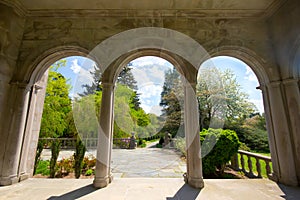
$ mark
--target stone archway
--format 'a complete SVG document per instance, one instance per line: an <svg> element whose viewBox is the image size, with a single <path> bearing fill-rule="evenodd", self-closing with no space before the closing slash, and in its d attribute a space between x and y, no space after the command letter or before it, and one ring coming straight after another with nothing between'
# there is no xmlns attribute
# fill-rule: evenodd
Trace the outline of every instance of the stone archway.
<svg viewBox="0 0 300 200"><path fill-rule="evenodd" d="M111 145L113 121L113 110L114 88L115 81L118 74L123 66L135 58L142 56L159 56L169 61L175 66L185 79L185 93L184 101L185 113L184 117L187 146L187 171L186 182L194 187L199 188L203 188L202 167L200 153L199 124L198 117L198 107L195 92L196 87L197 71L204 57L207 56L207 52L196 41L181 33L167 29L150 27L152 28L140 28L127 31L121 33L108 39L96 47L90 54L102 61L102 98L99 124L100 128L98 141L97 160L94 185L100 188L107 186L112 180L112 176L110 172ZM105 52L112 53L107 55Z"/></svg>
<svg viewBox="0 0 300 200"><path fill-rule="evenodd" d="M16 83L12 85L12 93L15 97L15 101L11 102L16 111L16 112L11 115L19 116L17 112L18 110L22 110L22 115L18 119L13 121L11 133L9 136L13 142L8 148L13 148L15 151L6 151L5 159L9 159L14 158L13 162L3 162L8 164L2 166L4 171L5 170L10 174L14 174L1 179L1 185L7 185L32 177L36 150L39 134L41 120L47 83L47 71L50 65L60 59L70 56L86 56L88 55L86 50L80 47L74 46L60 46L46 51L42 54L28 67L28 71L22 76L22 80L15 81Z"/></svg>
<svg viewBox="0 0 300 200"><path fill-rule="evenodd" d="M257 77L260 85L259 85L258 89L262 90L263 101L265 110L267 127L268 132L270 149L272 157L273 173L272 180L291 185L297 185L297 175L299 178L299 173L296 169L297 163L300 163L300 162L294 159L298 157L292 152L295 152L292 142L297 137L288 133L289 129L289 119L287 110L295 114L291 116L297 115L297 104L295 103L297 98L297 93L296 91L292 105L285 107L284 95L281 90L282 84L288 87L293 86L292 90L297 88L296 81L291 81L287 80L282 82L275 79L274 81L268 77L280 77L280 75L276 73L270 74L264 69L268 69L269 64L262 59L254 52L248 49L242 47L228 46L224 46L213 50L210 52L212 56L230 56L239 59L244 62L253 70ZM286 97L289 98L294 95L290 94ZM279 108L281 108L282 112L278 112ZM296 124L297 118L293 118ZM293 110L288 109L294 106ZM296 125L291 127L297 127Z"/></svg>
<svg viewBox="0 0 300 200"><path fill-rule="evenodd" d="M117 59L103 72L102 85L102 102L100 114L100 130L99 135L97 155L96 176L94 182L95 187L104 187L108 185L108 183L112 181L112 175L110 172L111 144L113 127L113 110L114 88L116 78L122 67L132 60L141 56L157 56L165 59L174 65L180 72L184 80L184 88L185 92L184 103L184 113L185 129L187 144L187 150L188 154L187 161L187 171L186 182L194 187L199 188L203 187L202 169L201 165L200 150L199 125L198 116L198 106L195 94L195 92L197 69L192 70L193 67L189 63L179 56L167 51L159 49L140 49L140 50L127 53L121 56Z"/></svg>

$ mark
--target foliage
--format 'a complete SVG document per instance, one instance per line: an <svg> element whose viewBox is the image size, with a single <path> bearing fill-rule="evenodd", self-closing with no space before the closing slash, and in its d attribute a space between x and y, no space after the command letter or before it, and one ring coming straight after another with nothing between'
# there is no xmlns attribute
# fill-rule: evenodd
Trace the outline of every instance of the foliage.
<svg viewBox="0 0 300 200"><path fill-rule="evenodd" d="M93 79L92 84L93 85L85 84L81 86L86 89L85 90L80 96L85 96L89 95L94 94L97 92L102 91L102 75L101 70L98 66L94 66L94 70L90 72L91 75ZM119 83L127 86L133 90L137 90L136 82L131 71L131 69L129 65L127 66L125 66L120 73L117 79L118 84Z"/></svg>
<svg viewBox="0 0 300 200"><path fill-rule="evenodd" d="M268 142L268 134L266 128L266 124L264 115L257 114L249 118L245 119L241 124L236 124L232 123L230 126L226 127L236 131L240 141L242 142L253 151L260 152L270 152Z"/></svg>
<svg viewBox="0 0 300 200"><path fill-rule="evenodd" d="M163 128L160 132L167 132L171 133L173 137L177 134L179 129L182 125L183 119L183 112L181 108L183 104L183 91L182 84L180 79L180 75L174 67L173 69L166 72L165 75L165 81L163 87L163 89L161 95L161 99L160 106L164 107L163 108L162 111L162 115L165 119L165 123Z"/></svg>
<svg viewBox="0 0 300 200"><path fill-rule="evenodd" d="M44 145L43 141L39 140L38 139L38 143L35 157L34 167L33 174L36 174L37 168L41 160L40 161L40 157L44 147Z"/></svg>
<svg viewBox="0 0 300 200"><path fill-rule="evenodd" d="M67 125L65 119L66 119L66 115L70 112L71 108L71 101L68 96L69 92L69 86L67 83L65 78L59 73L54 71L53 72L51 67L48 76L48 82L46 91L46 95L44 105L42 119L41 124L40 137L44 137L44 138L48 137L53 138L61 137L65 130Z"/></svg>
<svg viewBox="0 0 300 200"><path fill-rule="evenodd" d="M41 138L57 138L62 137L67 127L66 119L68 114L71 110L71 101L68 96L70 87L67 83L67 81L60 73L56 72L59 67L65 66L66 60L60 60L51 66L48 75L48 81L47 85L45 98L42 118L41 123L40 135L38 136ZM60 141L53 140L51 144L51 154L52 154L50 162L50 177L54 177L55 173L56 163L59 152L60 146ZM37 154L35 162L37 163L39 159L40 154L43 149L43 144L39 143L37 150Z"/></svg>
<svg viewBox="0 0 300 200"><path fill-rule="evenodd" d="M57 162L57 170L56 172L58 177L62 177L67 175L72 172L73 172L73 164L74 160L72 156L70 159L66 159L64 158L61 160Z"/></svg>
<svg viewBox="0 0 300 200"><path fill-rule="evenodd" d="M78 178L79 178L81 173L82 167L82 161L83 161L86 150L85 146L79 136L77 138L76 145L76 149L74 155L75 164L74 162L75 173L75 177Z"/></svg>
<svg viewBox="0 0 300 200"><path fill-rule="evenodd" d="M39 174L41 174L45 176L49 176L50 175L50 171L49 167L50 163L48 160L43 161L45 160L38 160L38 162L36 164L36 169L34 173L34 175Z"/></svg>
<svg viewBox="0 0 300 200"><path fill-rule="evenodd" d="M57 168L56 166L55 176L58 177L62 178L62 177L66 176L75 171L75 160L73 155L72 157L68 158L64 158L56 163ZM92 157L84 157L81 163L82 169L80 174L88 176L90 174L91 176L94 172L95 167L96 163L96 158ZM50 161L46 160L47 161L41 160L37 163L37 169L35 173L35 175L37 174L41 174L45 176L49 176L50 174Z"/></svg>
<svg viewBox="0 0 300 200"><path fill-rule="evenodd" d="M188 155L186 153L186 142L185 138L180 137L176 137L174 141L175 141L175 148L180 151L180 153L184 156Z"/></svg>
<svg viewBox="0 0 300 200"><path fill-rule="evenodd" d="M136 80L135 80L133 75L131 71L132 67L131 69L129 65L128 65L124 67L123 68L119 75L117 79L117 83L124 85L125 85L129 88L133 90L137 90L138 89L136 84L137 84Z"/></svg>
<svg viewBox="0 0 300 200"><path fill-rule="evenodd" d="M88 169L85 173L85 176L90 176L94 173L92 169Z"/></svg>
<svg viewBox="0 0 300 200"><path fill-rule="evenodd" d="M139 138L137 145L137 146L142 148L146 147L146 140L140 139Z"/></svg>
<svg viewBox="0 0 300 200"><path fill-rule="evenodd" d="M241 87L238 83L232 71L228 70L223 71L217 68L207 68L201 69L199 79L198 77L197 92L197 96L199 104L200 117L200 121L201 131L204 127L206 129L210 127L219 127L223 125L225 118L225 124L229 124L234 122L238 120L242 120L248 118L256 109L253 103L250 102L248 98L248 94L241 91Z"/></svg>
<svg viewBox="0 0 300 200"><path fill-rule="evenodd" d="M209 130L204 129L200 134L200 138L202 145L202 149L209 149L211 145L215 143L214 147L212 149L206 156L202 158L204 176L209 176L218 174L223 174L225 165L238 150L240 143L237 136L235 132L231 130L213 129L207 129Z"/></svg>
<svg viewBox="0 0 300 200"><path fill-rule="evenodd" d="M101 71L99 67L98 66L94 66L94 70L90 72L91 75L93 79L92 85L86 84L82 85L82 87L86 89L85 90L80 96L86 96L91 94L95 94L93 93L98 92L102 90L101 85Z"/></svg>
<svg viewBox="0 0 300 200"><path fill-rule="evenodd" d="M50 169L50 178L54 178L56 173L57 163L57 159L59 154L61 143L59 140L53 140L51 143L51 152Z"/></svg>

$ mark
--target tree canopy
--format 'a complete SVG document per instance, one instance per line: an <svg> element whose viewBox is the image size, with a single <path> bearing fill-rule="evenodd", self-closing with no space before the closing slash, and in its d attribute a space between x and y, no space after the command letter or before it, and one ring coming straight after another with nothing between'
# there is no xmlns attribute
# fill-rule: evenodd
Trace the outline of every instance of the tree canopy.
<svg viewBox="0 0 300 200"><path fill-rule="evenodd" d="M67 84L67 81L61 74L53 70L57 70L58 65L62 65L62 63L58 63L52 66L51 66L49 71L48 78L48 84L47 86L43 112L41 124L40 137L52 137L56 138L58 137L62 137L67 126L66 119L68 114L71 110L71 101L68 95L69 91L70 85Z"/></svg>

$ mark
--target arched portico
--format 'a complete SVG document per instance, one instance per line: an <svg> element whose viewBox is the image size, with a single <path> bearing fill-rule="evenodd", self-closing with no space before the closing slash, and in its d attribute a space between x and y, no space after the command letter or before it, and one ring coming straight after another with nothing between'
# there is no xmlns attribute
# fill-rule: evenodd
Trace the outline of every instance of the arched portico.
<svg viewBox="0 0 300 200"><path fill-rule="evenodd" d="M299 177L299 173L297 169L300 166L296 151L293 146L295 140L299 138L295 133L300 131L294 125L294 130L288 131L290 126L290 120L294 120L292 123L296 124L299 119L299 106L296 102L296 99L299 99L299 89L297 84L297 80L275 80L280 77L279 72L273 72L270 74L265 70L269 64L262 59L254 52L245 48L233 46L223 46L209 52L211 56L220 56L222 55L234 57L239 59L246 63L253 70L257 77L260 85L257 88L261 90L262 92L268 132L270 149L272 157L273 175L273 180L292 185L297 185L297 177ZM288 105L286 101L294 102ZM296 69L290 71L298 72ZM297 145L300 141L296 141Z"/></svg>
<svg viewBox="0 0 300 200"><path fill-rule="evenodd" d="M103 73L102 80L103 91L102 89L102 102L100 116L100 128L97 155L97 163L96 167L94 185L99 188L107 186L112 180L112 175L110 172L110 163L112 146L111 144L113 132L113 113L114 91L114 86L118 75L123 67L133 59L143 56L155 56L163 58L173 64L176 69L180 72L184 81L184 119L187 149L187 173L185 179L186 182L192 186L197 188L201 188L204 186L202 174L202 165L200 155L199 121L198 120L198 104L195 93L196 89L197 68L192 66L192 65L181 57L171 52L165 50L152 48L150 49L146 48L137 50L126 53L118 58L108 67L107 67Z"/></svg>
<svg viewBox="0 0 300 200"><path fill-rule="evenodd" d="M68 56L88 56L86 49L76 46L60 46L46 51L37 58L31 63L26 72L21 71L15 76L15 80L11 80L10 87L10 94L9 99L10 99L8 107L12 108L13 112L10 113L12 119L9 129L8 127L9 133L5 142L10 145L5 146L6 150L4 156L3 165L1 165L3 173L0 182L1 185L9 185L28 178L32 176L37 145L41 120L42 115L48 75L47 71L50 66L51 65L58 60Z"/></svg>
<svg viewBox="0 0 300 200"><path fill-rule="evenodd" d="M198 43L204 44L206 49L213 49L210 55L230 55L242 60L252 67L259 79L264 99L270 137L271 148L275 173L279 182L290 185L300 185L300 172L299 147L300 143L299 128L300 93L299 86L300 67L299 69L299 27L298 18L300 11L299 3L295 0L276 0L259 4L249 4L236 0L220 4L215 1L211 4L205 4L194 2L183 2L171 5L167 2L158 4L148 1L140 1L137 9L134 3L116 5L108 0L105 4L100 4L93 0L87 5L78 2L73 4L66 2L56 7L41 1L35 3L21 0L9 1L5 0L0 2L0 69L0 119L1 123L0 130L0 185L8 185L23 179L21 175L24 171L21 163L28 158L23 153L32 153L31 148L26 150L28 141L32 141L30 134L37 135L39 125L31 119L38 119L41 112L40 105L33 102L41 102L38 95L34 101L36 91L43 92L40 86L46 83L41 78L49 65L60 58L71 55L85 55L90 56L102 66L107 67L112 70L109 74L113 76L115 68L111 67L113 62L118 61L114 66L119 66L126 58L118 59L129 52L147 49L164 50L182 66L190 66L188 72L185 76L193 88L193 79L195 70L208 55ZM99 43L103 56L98 59L97 52L89 51ZM106 80L108 91L113 91L113 83ZM105 100L109 106L113 95L108 92L109 100ZM112 112L108 120L100 123L110 124ZM193 93L192 89L188 92Z"/></svg>

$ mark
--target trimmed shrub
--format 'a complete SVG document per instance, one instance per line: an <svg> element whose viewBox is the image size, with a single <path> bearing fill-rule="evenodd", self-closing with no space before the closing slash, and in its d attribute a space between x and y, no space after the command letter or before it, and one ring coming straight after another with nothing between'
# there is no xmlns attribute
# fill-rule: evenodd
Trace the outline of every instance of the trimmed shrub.
<svg viewBox="0 0 300 200"><path fill-rule="evenodd" d="M75 173L75 177L78 179L80 177L82 168L83 166L83 161L86 150L85 146L84 145L78 135L76 143L76 150L74 154L74 158L75 162L74 165Z"/></svg>
<svg viewBox="0 0 300 200"><path fill-rule="evenodd" d="M200 138L202 145L202 149L203 149L202 153L211 148L211 145L215 144L210 152L202 158L203 168L203 172L204 176L209 177L211 176L222 175L226 164L231 158L238 150L240 143L236 133L232 130L212 129L204 130L200 133Z"/></svg>

